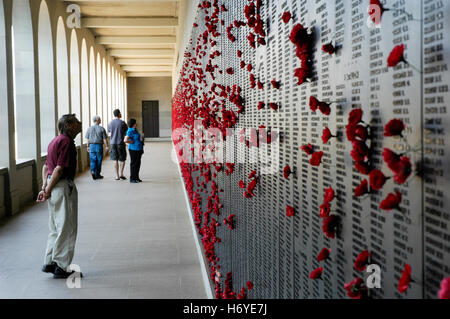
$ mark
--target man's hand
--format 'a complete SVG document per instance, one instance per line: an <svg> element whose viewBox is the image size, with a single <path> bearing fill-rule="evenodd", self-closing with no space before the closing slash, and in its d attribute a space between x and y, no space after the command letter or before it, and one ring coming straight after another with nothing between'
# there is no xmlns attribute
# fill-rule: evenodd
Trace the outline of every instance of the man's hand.
<svg viewBox="0 0 450 319"><path fill-rule="evenodd" d="M51 196L50 194L43 190L38 194L36 202L41 203L42 203L48 200Z"/></svg>

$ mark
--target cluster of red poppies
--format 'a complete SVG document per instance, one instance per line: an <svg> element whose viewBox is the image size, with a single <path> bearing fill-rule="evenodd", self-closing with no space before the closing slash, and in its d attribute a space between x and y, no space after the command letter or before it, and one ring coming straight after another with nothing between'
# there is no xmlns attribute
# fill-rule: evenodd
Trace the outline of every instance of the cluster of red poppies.
<svg viewBox="0 0 450 319"><path fill-rule="evenodd" d="M230 230L233 230L234 228L234 220L235 214L233 214L229 215L226 219L225 217L223 221L225 225L227 225Z"/></svg>
<svg viewBox="0 0 450 319"><path fill-rule="evenodd" d="M239 187L242 189L246 189L243 194L245 198L251 198L255 196L254 191L257 185L258 180L257 173L255 170L249 174L248 179L251 179L250 184L249 182L248 187L245 182L242 180L239 181Z"/></svg>

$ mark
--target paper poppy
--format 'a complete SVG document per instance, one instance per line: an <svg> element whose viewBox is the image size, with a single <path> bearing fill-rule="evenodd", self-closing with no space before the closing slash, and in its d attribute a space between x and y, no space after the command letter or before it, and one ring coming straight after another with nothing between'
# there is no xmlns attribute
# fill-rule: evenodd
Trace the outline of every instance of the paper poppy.
<svg viewBox="0 0 450 319"><path fill-rule="evenodd" d="M370 185L373 190L379 190L383 187L387 180L385 176L381 171L377 170L373 170L369 175L370 181Z"/></svg>
<svg viewBox="0 0 450 319"><path fill-rule="evenodd" d="M316 269L311 272L309 278L314 280L319 279L321 278L323 271L323 267L320 267Z"/></svg>
<svg viewBox="0 0 450 319"><path fill-rule="evenodd" d="M347 292L347 296L353 299L362 299L366 297L367 297L367 288L364 284L364 282L360 277L356 278L351 282L344 285L344 288Z"/></svg>
<svg viewBox="0 0 450 319"><path fill-rule="evenodd" d="M243 189L246 188L246 185L244 181L240 180L239 183L239 187Z"/></svg>
<svg viewBox="0 0 450 319"><path fill-rule="evenodd" d="M250 72L253 70L253 66L250 64L248 64L247 67L247 71Z"/></svg>
<svg viewBox="0 0 450 319"><path fill-rule="evenodd" d="M330 254L331 250L326 248L323 248L317 257L317 260L320 262L325 260L328 259Z"/></svg>
<svg viewBox="0 0 450 319"><path fill-rule="evenodd" d="M351 125L356 125L363 121L362 120L363 113L362 109L358 108L359 109L353 109L350 113L348 119L348 124Z"/></svg>
<svg viewBox="0 0 450 319"><path fill-rule="evenodd" d="M254 286L252 282L251 281L247 281L247 283L246 284L248 289L251 290L255 287Z"/></svg>
<svg viewBox="0 0 450 319"><path fill-rule="evenodd" d="M295 215L295 211L293 207L288 205L287 205L286 209L286 213L287 217L293 217Z"/></svg>
<svg viewBox="0 0 450 319"><path fill-rule="evenodd" d="M324 144L327 144L332 137L334 137L328 127L324 129L323 132L322 136L322 140Z"/></svg>
<svg viewBox="0 0 450 319"><path fill-rule="evenodd" d="M364 195L369 193L368 182L367 180L363 180L360 185L356 187L354 191L354 195L355 197L359 197L364 196Z"/></svg>
<svg viewBox="0 0 450 319"><path fill-rule="evenodd" d="M438 293L438 298L441 299L450 299L450 277L443 279L441 283L439 292Z"/></svg>
<svg viewBox="0 0 450 319"><path fill-rule="evenodd" d="M397 167L396 175L394 177L394 181L399 184L404 184L410 176L412 173L412 166L411 162L409 158L404 156L400 160L396 167Z"/></svg>
<svg viewBox="0 0 450 319"><path fill-rule="evenodd" d="M297 77L298 81L297 80L297 85L301 85L301 84L305 83L305 82L309 76L310 72L307 68L303 67L299 68L296 68L294 71L294 76Z"/></svg>
<svg viewBox="0 0 450 319"><path fill-rule="evenodd" d="M234 74L234 71L232 67L230 67L226 69L226 73L231 75Z"/></svg>
<svg viewBox="0 0 450 319"><path fill-rule="evenodd" d="M402 200L402 194L398 191L396 191L395 194L390 193L380 204L380 208L383 210L389 211L395 209L399 209L399 206Z"/></svg>
<svg viewBox="0 0 450 319"><path fill-rule="evenodd" d="M292 173L289 165L285 166L285 167L283 171L283 175L285 179L288 179L291 173Z"/></svg>
<svg viewBox="0 0 450 319"><path fill-rule="evenodd" d="M387 11L387 9L385 9L379 0L370 0L370 5L368 9L368 13L373 23L374 23L377 25L379 25L381 23L381 19L384 12L385 11ZM378 6L378 11L380 14L381 15L377 16L377 9L373 7L376 6Z"/></svg>
<svg viewBox="0 0 450 319"><path fill-rule="evenodd" d="M280 88L280 84L277 80L276 82L276 79L275 79L271 80L271 82L272 85L275 89L279 89Z"/></svg>
<svg viewBox="0 0 450 319"><path fill-rule="evenodd" d="M247 64L243 61L241 61L240 63L240 67L242 70L245 66Z"/></svg>
<svg viewBox="0 0 450 319"><path fill-rule="evenodd" d="M399 168L398 166L400 162L401 156L396 154L396 153L387 148L384 148L382 153L383 159L384 161L387 165L392 171L397 172Z"/></svg>
<svg viewBox="0 0 450 319"><path fill-rule="evenodd" d="M402 138L402 133L405 129L406 127L402 120L397 119L393 119L386 124L384 130L384 136L388 137L397 136L401 136Z"/></svg>
<svg viewBox="0 0 450 319"><path fill-rule="evenodd" d="M237 51L237 55L240 59L242 56L242 51L238 50Z"/></svg>
<svg viewBox="0 0 450 319"><path fill-rule="evenodd" d="M254 170L249 174L248 178L251 179L255 177L257 173L256 170Z"/></svg>
<svg viewBox="0 0 450 319"><path fill-rule="evenodd" d="M265 103L263 102L259 102L258 105L258 110L260 110L264 108L265 107Z"/></svg>
<svg viewBox="0 0 450 319"><path fill-rule="evenodd" d="M326 218L323 221L322 229L326 236L331 239L334 239L336 235L336 231L338 226L339 218L337 215L331 215Z"/></svg>
<svg viewBox="0 0 450 319"><path fill-rule="evenodd" d="M319 101L316 97L312 96L310 98L309 104L311 111L315 113L317 110L318 109Z"/></svg>
<svg viewBox="0 0 450 319"><path fill-rule="evenodd" d="M308 155L312 155L314 153L314 149L312 145L310 144L306 145L304 145L299 148L303 151Z"/></svg>
<svg viewBox="0 0 450 319"><path fill-rule="evenodd" d="M330 216L331 208L330 203L326 202L327 203L323 203L320 207L320 217L322 218L326 218Z"/></svg>
<svg viewBox="0 0 450 319"><path fill-rule="evenodd" d="M291 13L288 11L287 11L283 13L282 18L283 22L286 24L290 21L291 17Z"/></svg>
<svg viewBox="0 0 450 319"><path fill-rule="evenodd" d="M369 138L369 134L367 128L361 125L356 125L354 130L354 134L356 138L360 139L361 141L365 141Z"/></svg>
<svg viewBox="0 0 450 319"><path fill-rule="evenodd" d="M370 165L368 162L362 161L356 161L355 164L355 169L361 173L361 174L365 175L369 175L369 174L371 171L372 170Z"/></svg>
<svg viewBox="0 0 450 319"><path fill-rule="evenodd" d="M315 152L312 156L310 160L310 164L315 167L316 167L320 166L322 158L324 154L321 150L320 152Z"/></svg>
<svg viewBox="0 0 450 319"><path fill-rule="evenodd" d="M329 43L322 46L322 51L331 55L335 53L336 52L336 48L331 44L333 43Z"/></svg>
<svg viewBox="0 0 450 319"><path fill-rule="evenodd" d="M398 290L401 294L402 293L406 292L409 287L409 286L411 279L411 268L409 264L406 264L402 273L402 275L398 283Z"/></svg>
<svg viewBox="0 0 450 319"><path fill-rule="evenodd" d="M309 39L307 31L301 24L296 24L293 28L291 32L289 37L290 41L296 45L300 45L305 42L309 41Z"/></svg>
<svg viewBox="0 0 450 319"><path fill-rule="evenodd" d="M320 102L318 106L319 109L322 113L323 114L327 116L328 116L332 113L331 112L330 104L329 104L325 102Z"/></svg>
<svg viewBox="0 0 450 319"><path fill-rule="evenodd" d="M396 67L400 62L404 62L406 63L404 56L405 45L403 44L402 44L395 47L394 48L391 52L388 58L388 67Z"/></svg>
<svg viewBox="0 0 450 319"><path fill-rule="evenodd" d="M354 267L357 271L361 271L361 272L365 271L368 264L370 255L369 251L365 250L357 256L356 261L355 259Z"/></svg>
<svg viewBox="0 0 450 319"><path fill-rule="evenodd" d="M262 82L258 81L257 83L258 89L262 90L263 88L264 90L264 86Z"/></svg>
<svg viewBox="0 0 450 319"><path fill-rule="evenodd" d="M335 197L335 193L332 187L330 187L326 189L324 195L324 201L325 203L329 203L333 201Z"/></svg>
<svg viewBox="0 0 450 319"><path fill-rule="evenodd" d="M277 111L279 107L278 104L274 103L269 103L269 107L274 110Z"/></svg>

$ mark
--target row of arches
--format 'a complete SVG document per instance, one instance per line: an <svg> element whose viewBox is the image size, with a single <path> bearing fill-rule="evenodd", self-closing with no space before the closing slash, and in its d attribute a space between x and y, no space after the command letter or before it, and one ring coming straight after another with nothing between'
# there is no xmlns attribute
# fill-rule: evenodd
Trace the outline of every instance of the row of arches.
<svg viewBox="0 0 450 319"><path fill-rule="evenodd" d="M80 35L80 29L67 30L64 17L60 15L53 31L48 6L45 0L40 1L37 32L33 34L32 18L29 0L13 0L12 4L11 17L11 30L6 29L4 6L0 3L0 62L0 78L1 120L11 120L11 111L7 106L8 97L13 99L14 109L14 129L8 128L9 135L14 130L14 140L7 140L7 135L1 134L5 140L0 142L0 146L14 144L16 162L26 159L33 159L40 155L45 155L49 143L57 134L56 122L62 114L75 113L83 123L83 133L77 137L76 144L82 146L85 133L94 115L101 115L104 124L112 119L112 109L119 108L126 115L126 79L116 67L113 60L93 45L89 45L85 38ZM12 65L8 74L7 58L10 49ZM12 156L1 156L0 165L4 164ZM12 96L7 93L8 88L12 88ZM36 154L38 149L42 154Z"/></svg>

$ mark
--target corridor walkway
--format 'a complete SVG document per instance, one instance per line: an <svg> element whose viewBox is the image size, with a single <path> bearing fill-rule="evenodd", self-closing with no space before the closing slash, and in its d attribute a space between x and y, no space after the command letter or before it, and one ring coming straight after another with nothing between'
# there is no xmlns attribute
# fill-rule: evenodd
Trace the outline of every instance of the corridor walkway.
<svg viewBox="0 0 450 319"><path fill-rule="evenodd" d="M48 216L47 205L33 205L18 215L0 223L0 298L206 298L192 230L181 183L176 165L170 160L171 142L154 142L146 145L140 177L145 181L140 184L131 184L127 181L115 181L113 175L113 165L109 158L105 160L103 172L105 179L101 181L93 181L88 171L79 176L76 181L79 193L79 230L75 256L73 263L79 265L84 276L80 289L68 289L65 280L54 280L51 275L41 272L48 231ZM129 176L129 158L126 169L126 176Z"/></svg>

